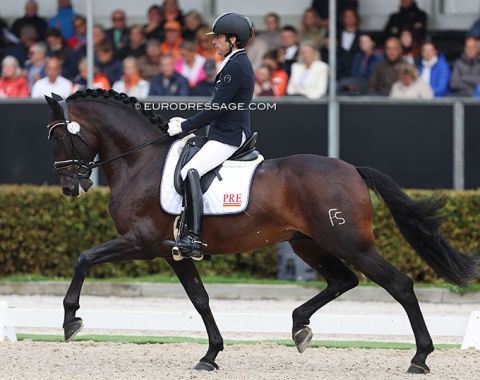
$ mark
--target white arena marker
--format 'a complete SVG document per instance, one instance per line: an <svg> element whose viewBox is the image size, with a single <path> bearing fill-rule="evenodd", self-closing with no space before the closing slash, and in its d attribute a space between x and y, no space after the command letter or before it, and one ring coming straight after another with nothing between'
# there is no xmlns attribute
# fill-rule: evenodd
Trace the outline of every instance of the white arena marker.
<svg viewBox="0 0 480 380"><path fill-rule="evenodd" d="M8 306L6 302L4 302L0 301L0 342L5 340L5 336L6 337L12 342L16 342L17 340L14 328L11 326L5 326L4 322L5 318L3 316L4 312L8 310Z"/></svg>
<svg viewBox="0 0 480 380"><path fill-rule="evenodd" d="M465 333L464 338L461 349L475 348L480 351L480 311L472 312L469 319Z"/></svg>

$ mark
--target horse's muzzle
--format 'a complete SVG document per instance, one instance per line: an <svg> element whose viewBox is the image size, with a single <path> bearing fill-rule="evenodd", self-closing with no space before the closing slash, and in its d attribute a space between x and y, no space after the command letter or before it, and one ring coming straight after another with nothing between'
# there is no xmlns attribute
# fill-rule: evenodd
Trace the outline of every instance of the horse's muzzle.
<svg viewBox="0 0 480 380"><path fill-rule="evenodd" d="M62 191L65 196L70 196L77 197L88 191L93 184L93 182L89 179L80 179L74 178L76 179L68 178L69 179L62 178Z"/></svg>

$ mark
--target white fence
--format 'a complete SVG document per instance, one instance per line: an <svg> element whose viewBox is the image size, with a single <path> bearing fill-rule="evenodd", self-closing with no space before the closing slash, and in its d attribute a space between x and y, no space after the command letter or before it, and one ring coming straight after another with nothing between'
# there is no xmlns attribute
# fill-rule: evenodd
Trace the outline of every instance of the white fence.
<svg viewBox="0 0 480 380"><path fill-rule="evenodd" d="M133 311L110 310L106 311L83 310L77 315L83 318L88 328L115 330L189 331L206 331L200 315L196 313L171 312ZM312 317L310 327L315 331L322 334L362 335L396 335L401 336L413 334L407 317L399 316L356 316L334 315L320 315ZM30 309L8 308L6 302L0 302L0 342L6 337L12 341L16 340L14 327L55 328L61 329L63 318L63 310L57 309ZM291 315L285 314L237 313L219 313L214 315L220 331L230 332L269 333L289 332L291 328ZM462 349L473 348L480 350L480 312L474 312L468 317L426 317L426 322L430 332L434 336L450 336L463 337Z"/></svg>

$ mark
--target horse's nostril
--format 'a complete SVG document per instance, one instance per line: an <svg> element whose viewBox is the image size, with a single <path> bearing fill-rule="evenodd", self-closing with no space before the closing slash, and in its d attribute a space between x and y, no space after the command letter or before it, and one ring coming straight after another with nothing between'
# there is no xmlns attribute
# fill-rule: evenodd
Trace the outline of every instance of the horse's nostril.
<svg viewBox="0 0 480 380"><path fill-rule="evenodd" d="M70 196L72 193L72 189L68 187L64 187L63 186L62 191L65 196Z"/></svg>

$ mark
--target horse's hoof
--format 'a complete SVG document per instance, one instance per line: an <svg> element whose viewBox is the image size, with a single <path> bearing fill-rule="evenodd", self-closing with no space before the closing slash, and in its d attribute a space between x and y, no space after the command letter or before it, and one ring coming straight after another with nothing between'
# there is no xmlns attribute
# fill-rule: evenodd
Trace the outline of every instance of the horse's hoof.
<svg viewBox="0 0 480 380"><path fill-rule="evenodd" d="M75 318L72 322L65 326L64 327L64 337L66 342L70 341L82 330L83 326L83 322L81 318Z"/></svg>
<svg viewBox="0 0 480 380"><path fill-rule="evenodd" d="M407 371L408 374L426 374L430 372L430 371L429 367L425 364L426 365L421 365L412 363Z"/></svg>
<svg viewBox="0 0 480 380"><path fill-rule="evenodd" d="M304 326L304 327L293 334L293 339L295 343L297 349L299 353L303 353L307 348L309 344L313 337L313 333L310 327L306 326Z"/></svg>
<svg viewBox="0 0 480 380"><path fill-rule="evenodd" d="M219 369L218 365L200 361L198 364L193 367L194 370L205 371L213 371L217 369Z"/></svg>

